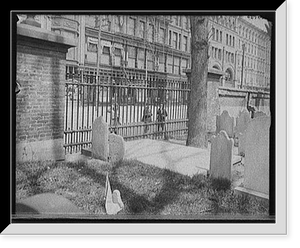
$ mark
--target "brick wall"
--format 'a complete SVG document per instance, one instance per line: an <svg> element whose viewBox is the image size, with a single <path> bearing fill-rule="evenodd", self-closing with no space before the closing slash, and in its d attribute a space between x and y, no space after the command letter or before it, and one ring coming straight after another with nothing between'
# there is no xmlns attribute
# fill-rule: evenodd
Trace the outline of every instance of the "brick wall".
<svg viewBox="0 0 300 248"><path fill-rule="evenodd" d="M33 47L29 47L25 45L17 44L17 79L21 85L21 90L16 99L16 141L27 141L29 142L39 140L63 138L63 122L64 102L65 58L65 54L61 52L48 50L41 48Z"/></svg>
<svg viewBox="0 0 300 248"><path fill-rule="evenodd" d="M61 157L63 153L64 110L65 90L65 76L67 45L61 42L56 42L56 34L46 33L42 30L34 29L26 25L21 31L22 35L17 35L17 48L16 69L17 79L21 86L21 91L16 97L16 151L17 161L49 159ZM59 155L53 154L58 152Z"/></svg>

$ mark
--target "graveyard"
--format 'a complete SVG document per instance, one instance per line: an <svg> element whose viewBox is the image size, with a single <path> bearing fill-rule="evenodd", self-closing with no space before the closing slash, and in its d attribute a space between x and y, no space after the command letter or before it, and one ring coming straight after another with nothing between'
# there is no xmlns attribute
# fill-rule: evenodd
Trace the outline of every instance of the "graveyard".
<svg viewBox="0 0 300 248"><path fill-rule="evenodd" d="M269 168L268 159L268 141L270 118L265 115L251 119L246 111L241 111L235 125L232 117L225 111L216 118L216 125L219 132L212 136L207 149L203 149L185 146L183 142L145 139L125 142L121 136L108 132L108 126L101 116L93 123L93 141L91 149L84 149L80 152L66 157L66 161L56 162L51 161L35 162L26 162L18 164L16 172L16 191L17 211L19 217L38 214L44 216L59 216L65 218L111 218L159 218L179 216L183 218L204 218L208 216L232 216L239 216L257 218L268 218L268 195L269 190L268 179L268 172ZM63 197L58 202L45 208L49 202L49 197ZM230 137L225 130L229 130ZM120 206L115 202L121 202Z"/></svg>
<svg viewBox="0 0 300 248"><path fill-rule="evenodd" d="M127 78L126 70L96 72L83 69L71 73L66 62L67 49L73 49L76 45L74 40L38 27L20 23L17 27L17 81L22 87L16 93L16 108L15 191L16 209L14 218L79 218L102 219L133 219L188 218L192 219L211 218L269 218L269 148L271 120L270 113L270 93L260 89L231 88L225 87L222 80L223 74L214 70L208 70L206 106L195 110L195 117L200 109L207 115L202 124L207 126L202 130L196 125L192 126L193 104L191 83L187 72L183 79L164 78L159 74L134 76ZM186 145L193 126L198 128L208 145L201 148ZM195 119L194 125L200 123L200 119ZM145 112L150 108L150 114Z"/></svg>

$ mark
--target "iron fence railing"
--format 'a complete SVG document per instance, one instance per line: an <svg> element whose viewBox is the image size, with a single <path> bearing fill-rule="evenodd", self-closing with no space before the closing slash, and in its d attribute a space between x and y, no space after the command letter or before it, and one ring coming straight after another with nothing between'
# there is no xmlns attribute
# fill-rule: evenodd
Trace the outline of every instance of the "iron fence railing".
<svg viewBox="0 0 300 248"><path fill-rule="evenodd" d="M166 75L148 75L147 80L144 73L133 73L129 74L121 70L100 70L97 81L95 69L87 68L79 68L67 66L65 90L66 94L65 101L65 109L64 144L66 153L70 153L81 150L82 147L89 147L91 144L91 139L92 123L97 117L102 116L109 126L110 131L123 136L124 140L143 138L159 139L164 138L179 138L186 135L187 131L187 107L190 90L190 85L188 81L183 79L175 80L166 78ZM163 105L166 112L159 110ZM162 113L168 113L164 119Z"/></svg>

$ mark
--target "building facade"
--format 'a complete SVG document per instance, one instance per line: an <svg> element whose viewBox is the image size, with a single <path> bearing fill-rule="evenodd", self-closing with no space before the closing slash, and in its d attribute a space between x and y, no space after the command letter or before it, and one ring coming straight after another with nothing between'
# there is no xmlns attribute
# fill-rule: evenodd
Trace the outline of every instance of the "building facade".
<svg viewBox="0 0 300 248"><path fill-rule="evenodd" d="M95 69L97 64L98 49L99 26L101 22L100 63L100 69L125 71L129 75L140 74L145 75L160 74L170 78L186 78L185 70L191 66L191 38L189 17L181 15L175 16L159 15L80 15L40 15L35 17L42 27L76 40L77 46L69 50L67 57L68 68L86 67ZM258 17L238 16L209 16L209 69L217 70L223 73L222 86L242 88L270 88L271 37L266 27L267 21Z"/></svg>
<svg viewBox="0 0 300 248"><path fill-rule="evenodd" d="M220 70L225 73L225 79L223 85L231 87L248 88L270 88L270 64L271 38L265 25L263 24L267 24L266 20L257 17L237 16L211 16L209 19L210 42L209 57L209 68Z"/></svg>

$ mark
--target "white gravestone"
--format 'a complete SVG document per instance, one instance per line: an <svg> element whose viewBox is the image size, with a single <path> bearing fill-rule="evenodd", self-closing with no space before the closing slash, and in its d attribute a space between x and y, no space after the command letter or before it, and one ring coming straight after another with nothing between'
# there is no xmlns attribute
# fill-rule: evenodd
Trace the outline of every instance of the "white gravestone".
<svg viewBox="0 0 300 248"><path fill-rule="evenodd" d="M269 195L269 142L270 116L261 116L255 118L251 120L245 134L245 157L244 186L245 188L265 194Z"/></svg>
<svg viewBox="0 0 300 248"><path fill-rule="evenodd" d="M108 143L108 135L109 131L108 129L108 125L104 120L102 116L100 116L93 122L92 129L92 157L98 159L102 160L107 161L108 157L109 150Z"/></svg>
<svg viewBox="0 0 300 248"><path fill-rule="evenodd" d="M235 130L236 134L240 133L244 133L244 132L248 126L248 125L251 120L250 114L245 108L244 110L240 112L238 117L236 119L236 123Z"/></svg>
<svg viewBox="0 0 300 248"><path fill-rule="evenodd" d="M240 111L239 115L236 119L235 134L234 133L235 141L236 141L235 146L238 146L239 152L239 154L243 153L244 155L244 149L243 145L244 145L243 137L244 137L243 135L251 120L251 117L249 112L245 109L242 111Z"/></svg>
<svg viewBox="0 0 300 248"><path fill-rule="evenodd" d="M125 153L125 143L123 137L119 135L113 134L115 133L111 133L108 135L109 151L109 161L113 163L116 162L122 161L124 157Z"/></svg>
<svg viewBox="0 0 300 248"><path fill-rule="evenodd" d="M210 162L210 176L216 178L227 178L227 179L231 180L231 175L232 157L233 143L233 139L229 138L227 134L223 129L217 136L213 136L211 140Z"/></svg>
<svg viewBox="0 0 300 248"><path fill-rule="evenodd" d="M216 121L216 132L218 133L223 130L226 131L227 135L231 138L233 137L234 127L234 117L230 117L230 116L227 110L224 110L221 115L217 116Z"/></svg>

